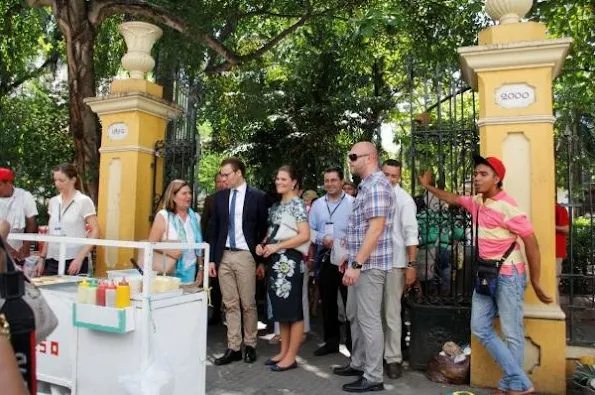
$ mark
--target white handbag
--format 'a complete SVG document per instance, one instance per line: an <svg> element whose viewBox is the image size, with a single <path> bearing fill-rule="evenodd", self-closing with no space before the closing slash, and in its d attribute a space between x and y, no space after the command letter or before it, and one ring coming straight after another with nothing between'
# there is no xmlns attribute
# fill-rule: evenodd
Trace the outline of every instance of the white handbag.
<svg viewBox="0 0 595 395"><path fill-rule="evenodd" d="M298 235L298 231L297 220L292 216L288 214L284 213L281 219L281 222L278 227L274 235L274 239L278 241L284 241L292 238ZM305 255L308 254L310 245L311 244L312 234L309 240L301 245L293 248L298 251Z"/></svg>

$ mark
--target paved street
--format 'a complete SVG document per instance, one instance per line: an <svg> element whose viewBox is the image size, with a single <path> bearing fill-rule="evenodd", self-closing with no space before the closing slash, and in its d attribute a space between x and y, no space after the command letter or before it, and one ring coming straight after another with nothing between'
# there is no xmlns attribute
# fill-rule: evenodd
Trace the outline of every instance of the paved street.
<svg viewBox="0 0 595 395"><path fill-rule="evenodd" d="M215 358L221 355L225 347L225 328L222 324L215 327L209 327L207 355L208 360L206 389L209 395L238 395L242 394L275 395L310 395L314 394L337 395L346 395L341 389L342 384L348 383L354 379L339 377L332 374L332 367L345 364L348 360L345 356L338 354L321 357L314 357L313 352L320 341L320 331L316 326L301 350L298 369L285 372L272 372L263 365L264 360L274 354L279 346L268 344L268 340L260 339L258 347L258 361L253 364L246 364L242 362L237 362L221 367L215 366L211 363ZM406 371L403 377L397 380L385 379L386 393L407 395L412 394L447 394L457 391L467 390L476 395L487 395L490 391L472 389L465 387L451 387L433 383L426 379L422 372L412 371ZM266 335L267 331L261 331L261 335Z"/></svg>

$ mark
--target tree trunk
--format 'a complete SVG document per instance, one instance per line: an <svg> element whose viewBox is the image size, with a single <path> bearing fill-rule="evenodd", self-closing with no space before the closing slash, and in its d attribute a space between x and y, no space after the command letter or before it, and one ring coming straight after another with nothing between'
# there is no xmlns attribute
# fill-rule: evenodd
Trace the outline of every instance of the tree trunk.
<svg viewBox="0 0 595 395"><path fill-rule="evenodd" d="M95 28L88 19L85 0L55 0L54 11L58 25L65 39L68 69L68 80L70 103L70 131L74 139L75 153L75 164L83 185L83 191L87 194L96 202L98 197L98 177L100 136L99 123L96 116L87 105L82 102L84 98L95 96L95 86L93 57L94 52Z"/></svg>

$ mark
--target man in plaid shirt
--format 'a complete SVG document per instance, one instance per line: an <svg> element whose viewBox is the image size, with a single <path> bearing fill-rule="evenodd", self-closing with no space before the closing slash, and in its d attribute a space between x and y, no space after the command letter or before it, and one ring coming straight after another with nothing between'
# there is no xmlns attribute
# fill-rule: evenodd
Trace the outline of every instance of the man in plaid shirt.
<svg viewBox="0 0 595 395"><path fill-rule="evenodd" d="M351 325L352 337L352 351L350 364L344 367L334 369L335 374L343 376L359 376L357 381L343 385L343 390L349 392L362 392L383 390L383 362L384 338L381 313L384 288L387 274L392 268L393 259L392 224L394 197L392 187L379 168L377 148L369 142L362 142L353 146L348 155L351 172L362 179L357 196L353 204L353 210L349 218L347 233L348 261L343 264L344 275L343 282L349 287L347 305L347 317Z"/></svg>

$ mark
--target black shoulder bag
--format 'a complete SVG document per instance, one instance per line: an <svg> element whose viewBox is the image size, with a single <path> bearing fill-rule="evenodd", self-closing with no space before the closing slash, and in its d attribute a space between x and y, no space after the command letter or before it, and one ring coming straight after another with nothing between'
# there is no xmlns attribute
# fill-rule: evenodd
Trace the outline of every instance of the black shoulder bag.
<svg viewBox="0 0 595 395"><path fill-rule="evenodd" d="M516 238L515 240L500 259L484 259L479 257L479 245L478 241L479 227L478 225L479 211L478 207L475 224L475 247L475 253L477 265L477 273L475 283L475 290L478 294L495 297L496 293L499 272L501 266L508 258L513 251L516 245Z"/></svg>

